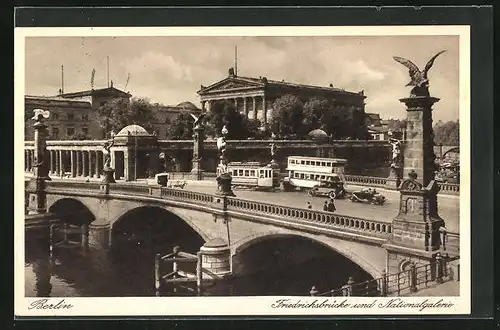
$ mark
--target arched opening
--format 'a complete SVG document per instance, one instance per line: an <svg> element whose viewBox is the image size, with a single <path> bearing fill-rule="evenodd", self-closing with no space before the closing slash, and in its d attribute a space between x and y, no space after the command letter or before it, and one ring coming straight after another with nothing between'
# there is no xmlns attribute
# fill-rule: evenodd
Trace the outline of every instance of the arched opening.
<svg viewBox="0 0 500 330"><path fill-rule="evenodd" d="M57 216L62 222L66 222L71 225L76 225L80 226L85 224L87 225L94 221L95 217L93 213L80 201L75 199L68 198L64 198L57 201L51 206L49 207L48 211L57 215Z"/></svg>
<svg viewBox="0 0 500 330"><path fill-rule="evenodd" d="M166 254L172 252L173 247L177 245L180 246L182 251L192 253L196 253L205 241L201 235L181 218L169 211L160 207L151 207L147 206L137 208L127 212L122 216L113 224L111 234L112 249L116 251L126 250L147 252L153 255L157 253Z"/></svg>
<svg viewBox="0 0 500 330"><path fill-rule="evenodd" d="M307 295L312 286L316 286L320 292L324 292L342 287L351 276L357 283L374 279L371 275L361 267L351 260L323 243L309 238L296 235L288 235L278 234L258 237L244 243L237 247L233 259L233 271L236 276L232 284L232 295Z"/></svg>

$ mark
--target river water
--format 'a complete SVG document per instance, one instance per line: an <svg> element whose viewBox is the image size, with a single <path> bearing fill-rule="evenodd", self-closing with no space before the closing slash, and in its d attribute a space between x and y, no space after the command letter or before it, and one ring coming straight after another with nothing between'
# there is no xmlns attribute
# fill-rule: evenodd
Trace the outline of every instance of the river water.
<svg viewBox="0 0 500 330"><path fill-rule="evenodd" d="M54 248L53 256L49 259L47 243L27 236L25 255L25 297L113 297L136 296L154 296L154 256L156 252L170 253L172 246L167 242L154 246L146 244L141 247L135 244L120 244L108 250L85 248L80 246ZM306 260L280 268L274 267L276 260L269 257L271 255L276 258L277 253L269 253L269 248L272 244L281 245L282 251L287 251L290 244L302 251L310 248L306 243L291 241L287 242L271 242L250 252L262 257L256 261L258 264L267 263L271 265L263 271L230 280L205 289L204 295L232 296L279 295L307 295L314 284L321 292L343 286L350 275L360 282L372 278L349 260L328 250L315 247L310 250L312 255ZM196 295L195 286L190 284L183 286L164 286L161 292L162 296L186 296ZM194 266L180 269L188 271L194 271ZM281 248L276 247L275 252Z"/></svg>

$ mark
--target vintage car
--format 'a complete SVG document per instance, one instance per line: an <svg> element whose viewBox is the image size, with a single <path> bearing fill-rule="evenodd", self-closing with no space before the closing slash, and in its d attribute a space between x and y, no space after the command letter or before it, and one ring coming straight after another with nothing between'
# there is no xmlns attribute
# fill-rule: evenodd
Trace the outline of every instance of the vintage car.
<svg viewBox="0 0 500 330"><path fill-rule="evenodd" d="M308 191L308 194L312 197L327 197L332 199L339 198L343 198L347 195L343 182L337 181L335 182L323 182L319 185L315 186Z"/></svg>
<svg viewBox="0 0 500 330"><path fill-rule="evenodd" d="M364 188L359 191L354 192L350 195L349 200L352 202L356 202L369 203L375 205L382 205L385 203L386 199L384 196L379 193L374 189L370 188Z"/></svg>

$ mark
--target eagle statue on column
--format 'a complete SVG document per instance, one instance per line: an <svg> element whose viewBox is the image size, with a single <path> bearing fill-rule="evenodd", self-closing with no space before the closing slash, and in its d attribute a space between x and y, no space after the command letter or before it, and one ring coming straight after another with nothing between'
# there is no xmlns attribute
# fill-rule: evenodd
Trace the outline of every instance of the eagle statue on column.
<svg viewBox="0 0 500 330"><path fill-rule="evenodd" d="M407 59L401 57L395 56L393 57L395 61L402 64L409 69L410 81L404 86L413 86L411 92L411 97L424 96L429 96L429 92L428 87L429 87L428 72L434 63L435 59L447 50L443 50L434 55L427 63L424 68L424 70L420 70L414 63Z"/></svg>
<svg viewBox="0 0 500 330"><path fill-rule="evenodd" d="M42 118L46 118L45 119L49 118L50 114L51 113L47 110L39 109L35 109L33 110L34 116L31 118L37 122L41 122Z"/></svg>

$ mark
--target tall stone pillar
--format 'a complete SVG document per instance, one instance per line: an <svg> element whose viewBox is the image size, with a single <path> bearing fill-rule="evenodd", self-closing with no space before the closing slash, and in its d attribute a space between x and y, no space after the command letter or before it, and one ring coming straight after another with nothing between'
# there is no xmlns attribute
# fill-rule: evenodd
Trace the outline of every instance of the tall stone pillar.
<svg viewBox="0 0 500 330"><path fill-rule="evenodd" d="M262 98L263 115L263 120L262 125L263 125L267 124L267 104L265 95L263 95Z"/></svg>
<svg viewBox="0 0 500 330"><path fill-rule="evenodd" d="M55 175L56 175L60 176L61 170L61 150L55 150Z"/></svg>
<svg viewBox="0 0 500 330"><path fill-rule="evenodd" d="M51 180L49 176L49 164L50 158L48 154L46 146L47 126L42 123L42 118L48 118L50 113L48 111L44 111L40 109L36 109L34 118L36 123L33 125L34 131L34 163L33 161L34 174L32 179L29 184L29 190L30 192L28 210L28 214L38 214L46 212L46 207L45 182Z"/></svg>
<svg viewBox="0 0 500 330"><path fill-rule="evenodd" d="M413 262L420 264L430 263L435 257L441 246L440 237L440 228L445 226L444 220L438 214L437 195L439 188L434 179L434 159L432 123L432 105L440 99L428 96L417 96L413 96L399 100L407 106L407 125L408 129L406 144L404 150L404 178L400 186L400 206L398 215L393 219L391 236L385 247L388 253L387 272L391 274L402 270L403 265Z"/></svg>
<svg viewBox="0 0 500 330"><path fill-rule="evenodd" d="M191 172L193 179L198 180L202 180L203 171L201 166L201 162L203 154L204 140L204 133L205 129L202 123L200 123L193 128L194 134L193 154L192 163L192 168Z"/></svg>

